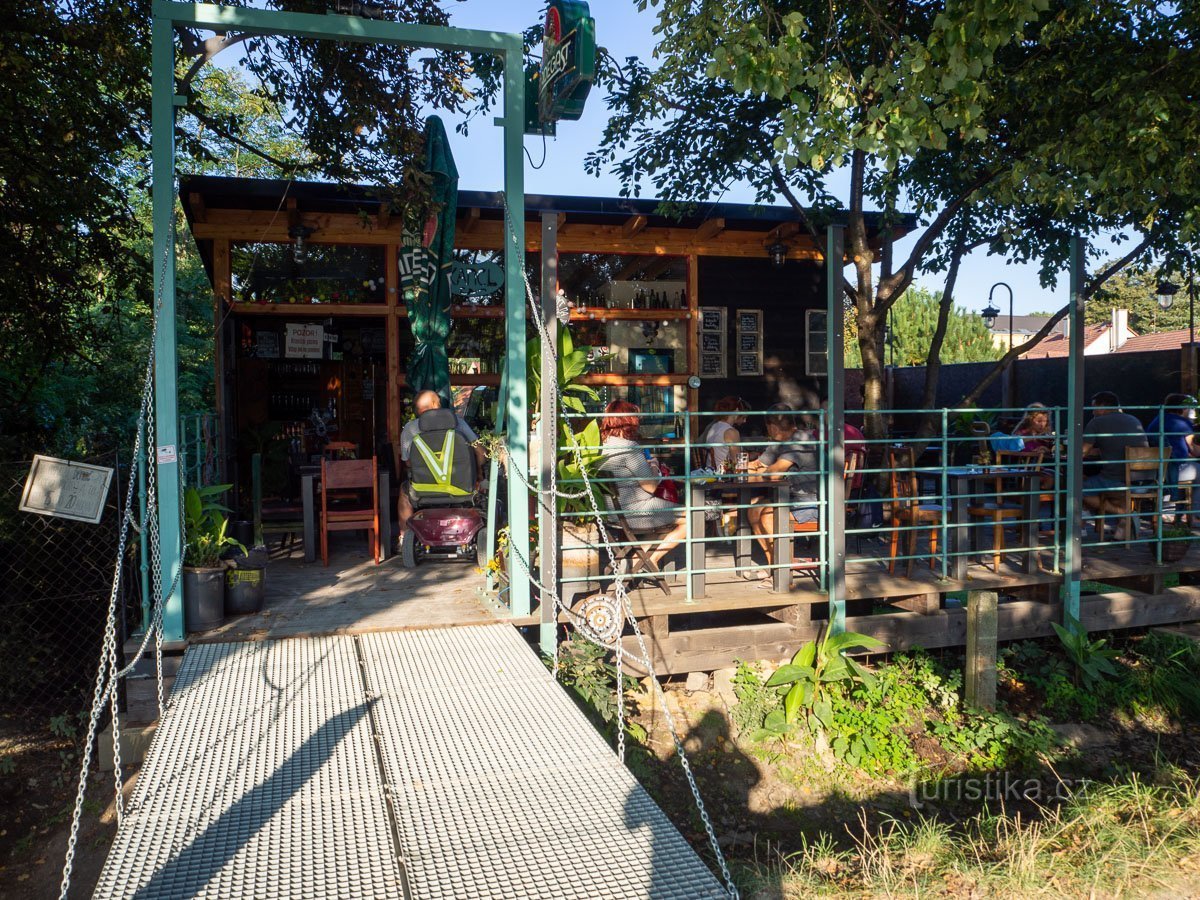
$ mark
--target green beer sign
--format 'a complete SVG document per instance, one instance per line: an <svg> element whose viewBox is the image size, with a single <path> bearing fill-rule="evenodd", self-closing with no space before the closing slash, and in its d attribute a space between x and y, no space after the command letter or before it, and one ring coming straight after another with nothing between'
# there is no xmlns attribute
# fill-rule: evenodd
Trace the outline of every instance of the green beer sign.
<svg viewBox="0 0 1200 900"><path fill-rule="evenodd" d="M579 120L595 76L596 60L595 21L590 16L589 4L583 0L550 0L545 21L541 69L538 82L539 118L542 123L550 123L560 119Z"/></svg>

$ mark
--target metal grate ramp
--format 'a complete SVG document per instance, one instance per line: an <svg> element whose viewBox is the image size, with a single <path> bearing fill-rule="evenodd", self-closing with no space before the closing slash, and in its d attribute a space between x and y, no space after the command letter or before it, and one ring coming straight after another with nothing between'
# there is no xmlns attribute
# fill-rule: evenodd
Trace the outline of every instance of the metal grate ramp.
<svg viewBox="0 0 1200 900"><path fill-rule="evenodd" d="M500 625L191 647L95 892L97 898L459 898L713 898L726 896L717 881L559 686L514 629Z"/></svg>

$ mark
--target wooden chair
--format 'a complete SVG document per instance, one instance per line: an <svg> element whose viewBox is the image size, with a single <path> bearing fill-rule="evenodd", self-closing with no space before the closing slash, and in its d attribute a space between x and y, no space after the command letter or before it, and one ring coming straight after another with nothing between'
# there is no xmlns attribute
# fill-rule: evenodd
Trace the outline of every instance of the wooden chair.
<svg viewBox="0 0 1200 900"><path fill-rule="evenodd" d="M857 469L858 454L846 453L844 466L845 502L846 516L848 521L857 507L851 503L852 486ZM819 532L819 521L813 522L797 523L792 519L792 530L794 535L811 535ZM801 572L819 581L819 565L815 562L805 562L799 561L793 563L793 570Z"/></svg>
<svg viewBox="0 0 1200 900"><path fill-rule="evenodd" d="M658 546L662 538L672 530L674 526L668 526L650 531L635 532L629 524L623 513L618 511L606 520L613 538L627 546L616 549L624 552L619 554L617 560L618 565L624 562L630 565L626 576L648 578L667 595L671 596L671 589L666 577L657 564L651 560L650 555Z"/></svg>
<svg viewBox="0 0 1200 900"><path fill-rule="evenodd" d="M1123 497L1127 513L1125 519L1126 546L1137 537L1140 515L1148 505L1150 513L1157 516L1161 513L1159 484L1163 474L1164 466L1158 447L1125 447L1125 488Z"/></svg>
<svg viewBox="0 0 1200 900"><path fill-rule="evenodd" d="M357 457L359 444L349 441L329 441L325 446L323 450L323 458L331 460L355 459Z"/></svg>
<svg viewBox="0 0 1200 900"><path fill-rule="evenodd" d="M891 536L889 573L894 573L901 528L906 528L908 537L908 557L906 577L911 577L917 546L918 530L924 526L929 526L930 567L934 569L934 560L936 556L938 532L945 514L944 505L921 501L913 448L902 448L889 451L892 532Z"/></svg>
<svg viewBox="0 0 1200 900"><path fill-rule="evenodd" d="M381 559L377 460L373 457L365 460L321 460L321 476L320 543L323 566L328 564L328 532L333 531L367 530L374 561L378 564ZM365 502L369 492L370 503Z"/></svg>
<svg viewBox="0 0 1200 900"><path fill-rule="evenodd" d="M1020 520L1026 505L1020 497L1015 501L1002 500L1011 491L1040 490L1040 482L1035 484L1022 479L1015 479L1011 473L1029 469L1040 470L1043 455L1042 451L1027 452L1023 451L997 451L995 455L997 468L994 480L994 499L973 498L968 506L968 516L973 519L990 519L992 523L992 569L998 573L1001 557L1006 549L1004 534L1005 523L1010 520Z"/></svg>

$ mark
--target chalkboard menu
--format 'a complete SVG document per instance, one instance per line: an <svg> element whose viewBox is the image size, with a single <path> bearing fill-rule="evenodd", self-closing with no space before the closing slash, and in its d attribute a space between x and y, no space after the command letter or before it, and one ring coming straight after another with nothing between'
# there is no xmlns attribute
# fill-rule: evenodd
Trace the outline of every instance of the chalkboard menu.
<svg viewBox="0 0 1200 900"><path fill-rule="evenodd" d="M737 309L735 318L737 338L736 371L736 376L760 376L763 372L762 328L763 312L759 309Z"/></svg>
<svg viewBox="0 0 1200 900"><path fill-rule="evenodd" d="M726 319L727 311L724 307L701 307L699 320L700 356L699 376L703 378L726 378L727 338Z"/></svg>

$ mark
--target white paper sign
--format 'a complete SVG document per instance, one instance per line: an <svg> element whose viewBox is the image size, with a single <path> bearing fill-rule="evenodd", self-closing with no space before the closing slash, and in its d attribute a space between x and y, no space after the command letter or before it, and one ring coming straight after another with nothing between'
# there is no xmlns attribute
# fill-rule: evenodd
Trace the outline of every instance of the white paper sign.
<svg viewBox="0 0 1200 900"><path fill-rule="evenodd" d="M287 323L285 337L285 350L284 354L286 358L309 358L322 359L324 354L324 330L322 325Z"/></svg>
<svg viewBox="0 0 1200 900"><path fill-rule="evenodd" d="M96 524L101 519L113 473L112 468L90 465L38 455L34 459L25 486L20 505L22 511Z"/></svg>
<svg viewBox="0 0 1200 900"><path fill-rule="evenodd" d="M156 457L158 465L164 465L176 463L178 458L176 445L163 445L156 448Z"/></svg>

